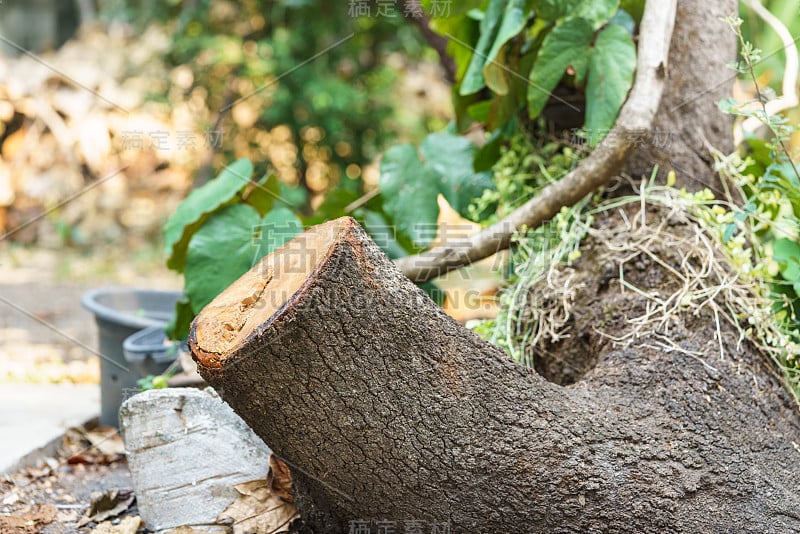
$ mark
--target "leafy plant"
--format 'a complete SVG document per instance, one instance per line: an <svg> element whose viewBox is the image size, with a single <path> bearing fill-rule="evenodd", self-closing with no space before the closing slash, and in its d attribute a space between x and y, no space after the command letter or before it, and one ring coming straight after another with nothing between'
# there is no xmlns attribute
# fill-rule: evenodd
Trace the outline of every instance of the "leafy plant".
<svg viewBox="0 0 800 534"><path fill-rule="evenodd" d="M147 377L141 378L137 380L137 385L140 391L147 391L153 389L164 389L168 387L168 376L164 375L148 375Z"/></svg>
<svg viewBox="0 0 800 534"><path fill-rule="evenodd" d="M755 64L760 61L762 52L745 39L741 29L743 20L738 17L732 16L725 19L736 34L740 45L740 60L730 66L740 74L747 76L752 80L756 93L754 101L741 103L729 98L718 104L723 111L741 118L755 117L767 127L771 139L750 138L745 141L749 156L738 165L731 166L729 172L746 200L739 218L753 218L754 247L759 255L772 259L771 275L783 278L773 283L776 312L787 322L787 327L793 329L800 327L800 246L797 241L800 230L800 172L789 151L787 143L796 126L790 125L785 117L768 113L767 106L767 97L761 92L755 70ZM725 237L729 239L735 232L734 224L730 222Z"/></svg>
<svg viewBox="0 0 800 534"><path fill-rule="evenodd" d="M221 291L245 272L260 259L289 239L302 231L302 222L284 205L274 206L281 190L274 175L264 177L258 181L252 181L253 165L248 159L241 159L226 167L218 177L192 192L179 206L165 226L165 247L168 258L166 263L171 269L185 274L185 296L177 303L176 316L168 328L168 334L175 339L186 337L191 319Z"/></svg>
<svg viewBox="0 0 800 534"><path fill-rule="evenodd" d="M505 145L516 135L534 128L533 121L542 115L557 85L562 84L585 93L584 135L592 146L600 141L613 125L632 84L636 55L632 37L636 22L617 0L574 0L563 2L512 0L461 3L446 17L432 18L432 28L450 40L448 48L456 63L457 75L454 90L455 122L444 131L428 135L417 149L408 144L391 147L382 157L380 184L385 210L400 230L410 236L415 246L424 247L433 239L433 232L423 230L434 225L440 212L436 198L439 193L464 217L481 222L495 218L498 197L489 170L504 167L497 164ZM485 133L485 140L480 149L458 134L477 126ZM539 166L541 170L549 150L558 145L550 145L541 156ZM518 199L534 191L529 188L519 191ZM638 2L628 2L629 8L636 9ZM482 202L470 202L479 196Z"/></svg>
<svg viewBox="0 0 800 534"><path fill-rule="evenodd" d="M381 158L378 191L367 191L360 180L344 180L328 192L313 212L306 203L276 202L290 192L272 175L252 183L253 165L241 159L187 198L167 224L164 234L170 267L185 274L186 297L179 303L177 317L170 329L172 337L185 335L191 318L220 291L276 246L309 225L344 215L354 216L391 258L396 258L424 250L436 236L440 195L463 217L485 224L535 194L544 182L560 178L581 156L561 141L538 143L525 159L512 163L513 145L533 131L541 132L542 116L557 85L584 96L585 104L584 129L591 145L600 140L614 123L633 80L635 18L626 9L636 12L640 2L573 0L566 2L518 0L469 0L440 17L430 2L424 3L432 14L432 28L449 39L448 50L454 58L457 72L453 93L456 120L443 130L427 135L418 146L408 143L389 148ZM318 86L329 75L318 73L308 87L296 87L284 96L314 103L324 96L348 92L332 79L330 88ZM360 150L370 144L366 136L349 138L330 124L322 128L331 144L343 140ZM361 108L361 103L343 98L318 109L333 117ZM271 122L294 124L292 117L274 114L289 107L282 99L280 87L277 109L266 111ZM273 31L268 41L276 54L295 39ZM175 45L175 53L201 52L195 40ZM468 131L484 133L477 145L465 135ZM263 227L258 245L253 240L253 228ZM355 25L378 23L357 19ZM282 13L295 15L288 4ZM274 234L280 226L285 229L281 237ZM369 119L380 121L384 114ZM425 287L435 293L435 286Z"/></svg>

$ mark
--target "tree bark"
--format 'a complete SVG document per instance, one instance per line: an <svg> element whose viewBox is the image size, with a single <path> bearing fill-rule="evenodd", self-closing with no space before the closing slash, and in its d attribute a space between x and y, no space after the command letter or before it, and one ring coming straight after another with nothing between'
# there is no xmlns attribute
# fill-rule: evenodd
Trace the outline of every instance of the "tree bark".
<svg viewBox="0 0 800 534"><path fill-rule="evenodd" d="M736 73L727 66L727 62L736 59L736 38L734 33L721 18L737 13L736 0L679 0L669 54L668 83L653 124L653 139L642 145L628 160L625 171L634 177L649 176L657 163L663 178L669 170L675 170L679 184L691 190L711 189L718 198L725 198L725 188L713 170L713 163L708 144L726 154L733 150L731 130L733 122L731 117L722 113L716 105L719 101L730 96Z"/></svg>
<svg viewBox="0 0 800 534"><path fill-rule="evenodd" d="M401 273L351 218L344 218L315 227L264 259L205 308L193 323L189 343L201 374L291 468L299 505L309 532L345 532L357 521L395 521L397 532L408 519L450 525L450 532L540 532L723 531L784 532L800 530L800 493L797 489L800 431L794 406L758 357L746 351L737 359L714 359L712 367L698 358L683 358L654 350L617 349L598 338L590 343L598 355L597 366L576 385L562 387L513 362L500 350L454 322ZM714 340L710 319L676 318L675 338ZM585 294L587 308L602 308L603 292L598 284ZM621 306L636 306L637 295L630 291Z"/></svg>
<svg viewBox="0 0 800 534"><path fill-rule="evenodd" d="M622 335L627 318L646 309L645 293L659 291L671 268L654 263L640 270L625 266L625 276L644 292L620 291L610 280L602 261L609 244L589 239L574 269L583 280L571 321L571 347L556 347L560 357L572 351L593 364L575 384L564 387L512 362L503 351L458 325L406 278L350 218L318 225L266 258L213 301L194 321L189 340L200 373L290 467L307 532L356 532L360 522L388 520L401 533L406 520L450 525L450 532L692 532L701 531L800 532L800 424L797 408L764 358L722 325L723 339L716 340L716 319L707 312L670 318L669 336L677 351L658 350L662 332L643 337L637 347L619 348L606 335ZM664 98L657 116L656 135L668 135L668 145L643 147L627 168L631 174L649 174L655 161L675 170L684 186L716 185L703 146L706 140L724 150L729 147L728 121L713 104L729 87L722 63L733 57L734 37L716 18L736 9L733 0L680 1ZM600 336L597 325L607 322L616 326ZM613 228L620 220L597 221ZM727 356L718 356L721 343Z"/></svg>

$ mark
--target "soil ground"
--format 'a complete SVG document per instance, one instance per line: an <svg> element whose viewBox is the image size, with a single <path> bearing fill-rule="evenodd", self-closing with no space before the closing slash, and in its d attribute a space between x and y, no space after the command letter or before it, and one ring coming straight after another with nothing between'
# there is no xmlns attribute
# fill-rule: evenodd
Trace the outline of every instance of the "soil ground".
<svg viewBox="0 0 800 534"><path fill-rule="evenodd" d="M66 416L65 403L86 405L86 388L98 387L96 410L88 416L99 414L99 360L91 351L97 347L97 332L92 314L81 307L80 298L87 289L109 285L119 285L160 289L175 289L181 286L180 279L165 269L157 247L136 251L105 249L87 254L77 250L32 248L0 245L0 386L7 395L2 410L14 416L0 426L2 440L15 440L14 455L21 456L20 451L31 451L58 437L70 425L83 422ZM125 460L97 464L69 463L66 456L56 453L56 458L47 458L46 453L37 464L0 477L0 532L41 532L52 534L88 531L92 525L79 529L76 523L88 508L93 492L117 489L133 489ZM54 520L46 525L36 522L54 510ZM35 522L28 526L13 521L24 518ZM14 459L0 457L0 463L7 467ZM135 515L135 505L125 513ZM26 420L31 422L19 427Z"/></svg>

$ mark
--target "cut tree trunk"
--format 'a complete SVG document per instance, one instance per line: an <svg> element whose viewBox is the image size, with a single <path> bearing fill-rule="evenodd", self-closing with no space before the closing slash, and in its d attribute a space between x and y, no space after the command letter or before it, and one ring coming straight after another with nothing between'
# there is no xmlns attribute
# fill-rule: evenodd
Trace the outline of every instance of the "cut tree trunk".
<svg viewBox="0 0 800 534"><path fill-rule="evenodd" d="M596 366L575 385L564 388L511 361L504 352L456 323L404 276L352 219L344 218L312 228L260 262L207 306L194 321L189 342L200 373L290 467L307 532L353 532L361 522L386 520L400 532L407 520L450 525L450 532L524 532L739 531L772 532L800 531L800 428L795 407L759 356L744 350L738 358L714 358L712 366L698 358L646 349L617 349L601 340L588 341L598 354ZM676 318L672 333L690 354L701 340L714 340L711 318ZM604 301L598 292L586 306L601 309ZM627 307L640 297L629 291Z"/></svg>

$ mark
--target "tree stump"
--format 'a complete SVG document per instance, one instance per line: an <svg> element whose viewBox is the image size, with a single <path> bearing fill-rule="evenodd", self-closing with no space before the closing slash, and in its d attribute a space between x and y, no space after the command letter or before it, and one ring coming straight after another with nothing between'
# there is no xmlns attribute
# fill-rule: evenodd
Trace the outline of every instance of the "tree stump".
<svg viewBox="0 0 800 534"><path fill-rule="evenodd" d="M506 354L451 319L396 268L352 218L343 218L314 227L272 253L221 294L196 317L188 340L200 373L291 468L298 502L309 532L343 532L365 522L390 521L400 532L404 524L449 525L451 532L679 531L720 530L786 531L800 528L798 469L800 434L796 415L778 381L759 367L757 357L744 356L746 364L759 369L758 380L741 371L742 361L715 362L717 373L710 373L703 362L646 351L603 349L595 369L574 386L562 387L511 361Z"/></svg>

